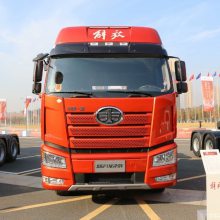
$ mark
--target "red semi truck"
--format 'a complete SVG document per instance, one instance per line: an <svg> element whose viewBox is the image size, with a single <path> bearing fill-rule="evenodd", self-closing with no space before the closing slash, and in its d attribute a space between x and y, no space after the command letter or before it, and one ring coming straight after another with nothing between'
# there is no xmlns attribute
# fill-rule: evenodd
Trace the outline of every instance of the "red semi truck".
<svg viewBox="0 0 220 220"><path fill-rule="evenodd" d="M69 191L85 190L134 189L156 189L160 190L176 184L177 168L177 147L174 141L176 134L176 98L179 94L187 92L185 63L176 58L174 65L175 72L172 76L168 62L175 57L169 57L156 30L145 27L69 27L61 30L56 40L55 46L49 54L40 54L34 59L33 94L40 94L42 99L41 110L41 136L43 143L41 147L42 163L42 183L44 188L57 191L61 195ZM43 93L41 87L43 68L46 72Z"/></svg>

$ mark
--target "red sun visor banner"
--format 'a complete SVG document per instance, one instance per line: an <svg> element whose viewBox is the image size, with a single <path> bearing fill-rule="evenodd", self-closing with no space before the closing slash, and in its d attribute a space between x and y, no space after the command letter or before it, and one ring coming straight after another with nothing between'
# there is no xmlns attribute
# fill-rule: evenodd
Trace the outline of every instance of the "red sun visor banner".
<svg viewBox="0 0 220 220"><path fill-rule="evenodd" d="M202 94L203 102L203 106L204 112L210 112L214 110L214 92L213 81L213 77L208 77L205 76L201 77Z"/></svg>
<svg viewBox="0 0 220 220"><path fill-rule="evenodd" d="M0 99L0 120L5 120L6 116L6 99Z"/></svg>

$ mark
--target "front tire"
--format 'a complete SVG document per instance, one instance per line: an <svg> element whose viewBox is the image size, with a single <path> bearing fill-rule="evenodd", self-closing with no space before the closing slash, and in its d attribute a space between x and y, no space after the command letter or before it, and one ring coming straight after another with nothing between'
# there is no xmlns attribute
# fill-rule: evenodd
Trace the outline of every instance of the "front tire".
<svg viewBox="0 0 220 220"><path fill-rule="evenodd" d="M201 149L202 151L202 144L201 135L198 133L194 133L192 137L191 146L191 148L195 156L199 157L201 156L200 151Z"/></svg>
<svg viewBox="0 0 220 220"><path fill-rule="evenodd" d="M6 146L5 142L1 139L0 140L0 166L3 165L6 159Z"/></svg>

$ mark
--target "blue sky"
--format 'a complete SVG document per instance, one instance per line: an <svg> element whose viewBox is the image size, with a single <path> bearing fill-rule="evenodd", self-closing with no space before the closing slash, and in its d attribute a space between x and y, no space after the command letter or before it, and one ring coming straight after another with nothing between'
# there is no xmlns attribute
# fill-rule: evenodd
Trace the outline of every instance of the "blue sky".
<svg viewBox="0 0 220 220"><path fill-rule="evenodd" d="M58 32L62 27L84 25L112 25L145 26L152 27L158 30L164 45L170 55L180 56L186 62L188 75L201 72L205 75L209 72L217 71L220 74L220 20L219 16L220 8L220 1L215 0L205 1L194 0L176 1L161 1L134 0L136 1L114 0L109 1L103 0L66 0L62 1L54 0L40 1L22 0L17 1L7 0L0 0L0 89L0 98L6 98L8 101L8 111L22 110L24 97L31 95L33 62L32 64L32 59L37 54L41 52L49 52L53 46Z"/></svg>

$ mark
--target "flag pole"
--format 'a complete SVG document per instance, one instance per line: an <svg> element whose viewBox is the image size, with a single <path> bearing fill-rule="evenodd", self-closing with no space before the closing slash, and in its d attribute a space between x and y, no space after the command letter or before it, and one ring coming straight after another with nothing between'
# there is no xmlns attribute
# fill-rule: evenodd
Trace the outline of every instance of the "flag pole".
<svg viewBox="0 0 220 220"><path fill-rule="evenodd" d="M28 108L26 108L26 135L27 137L28 127Z"/></svg>
<svg viewBox="0 0 220 220"><path fill-rule="evenodd" d="M218 116L217 120L219 120L219 91L220 93L219 88L219 78L217 81L217 118Z"/></svg>
<svg viewBox="0 0 220 220"><path fill-rule="evenodd" d="M6 130L7 122L7 113L5 116L5 128Z"/></svg>

